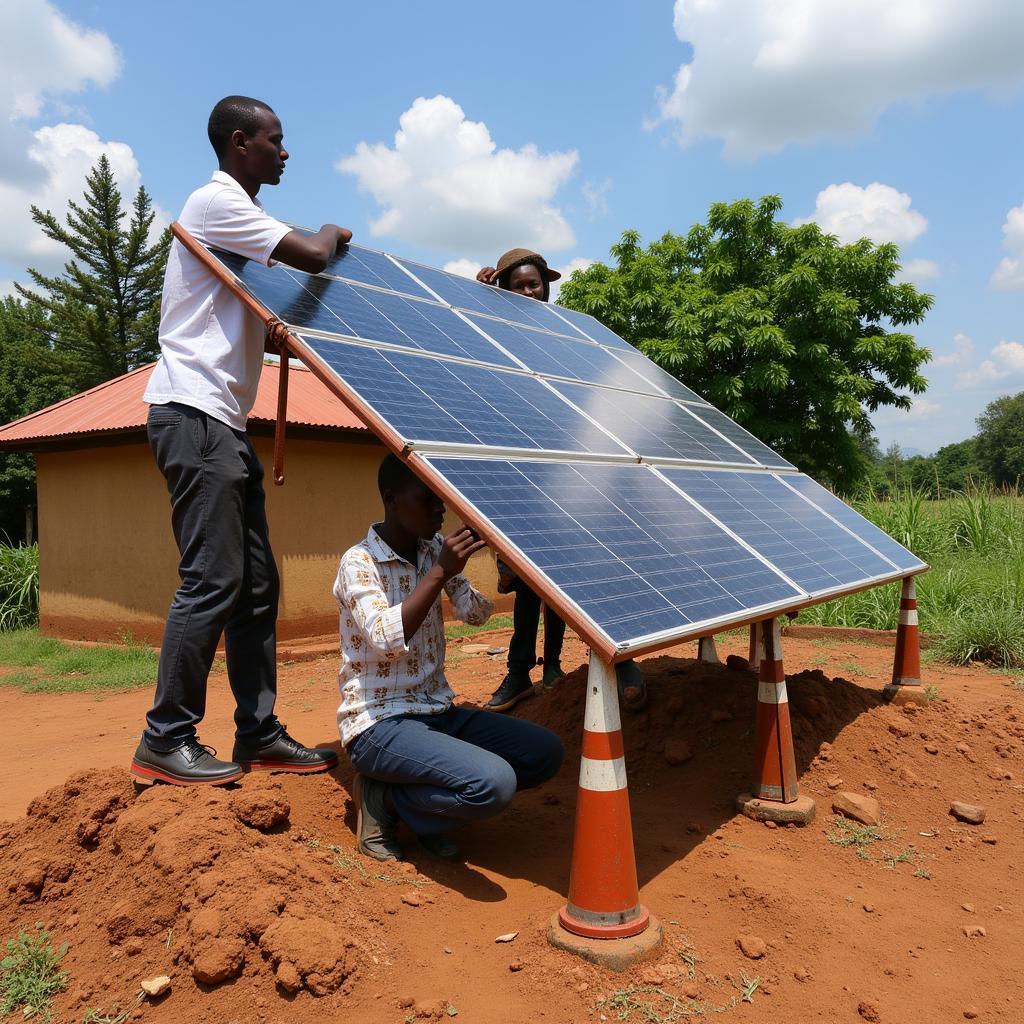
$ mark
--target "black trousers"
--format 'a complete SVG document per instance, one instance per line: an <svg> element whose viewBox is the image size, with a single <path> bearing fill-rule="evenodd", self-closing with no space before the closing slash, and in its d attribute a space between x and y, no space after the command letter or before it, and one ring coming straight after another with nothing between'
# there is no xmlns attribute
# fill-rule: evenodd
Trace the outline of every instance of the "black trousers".
<svg viewBox="0 0 1024 1024"><path fill-rule="evenodd" d="M167 483L171 502L173 530L180 554L179 573L181 582L170 606L161 649L154 705L147 716L145 739L152 750L171 751L196 735L196 724L204 718L208 675L219 639L223 633L229 682L236 702L235 722L237 738L260 745L274 738L282 729L274 714L276 695L276 623L280 583L269 541L262 467L246 433L238 431L192 407L173 403L150 407L147 429L150 446Z"/></svg>
<svg viewBox="0 0 1024 1024"><path fill-rule="evenodd" d="M517 576L511 586L515 593L513 616L514 631L510 644L507 664L510 671L529 673L537 664L536 645L540 617L541 599ZM543 659L545 667L559 664L566 624L554 611L545 605L544 653Z"/></svg>

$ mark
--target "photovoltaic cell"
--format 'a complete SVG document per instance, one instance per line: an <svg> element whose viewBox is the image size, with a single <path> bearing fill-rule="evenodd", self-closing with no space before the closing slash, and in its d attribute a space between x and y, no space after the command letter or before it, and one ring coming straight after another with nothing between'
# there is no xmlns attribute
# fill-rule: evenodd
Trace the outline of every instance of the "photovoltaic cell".
<svg viewBox="0 0 1024 1024"><path fill-rule="evenodd" d="M798 599L800 593L644 466L538 462L430 457L426 460L500 530L556 586L568 596L615 642L727 618L749 609Z"/></svg>
<svg viewBox="0 0 1024 1024"><path fill-rule="evenodd" d="M859 538L873 547L902 570L921 570L926 565L911 552L826 489L805 475L789 475L779 478L797 490L809 500L850 530Z"/></svg>
<svg viewBox="0 0 1024 1024"><path fill-rule="evenodd" d="M623 449L535 378L422 356L417 356L303 335L302 339L330 368L385 419L405 441L453 443L568 452L623 454Z"/></svg>
<svg viewBox="0 0 1024 1024"><path fill-rule="evenodd" d="M616 349L624 349L630 351L637 351L634 347L621 338L593 316L561 306L553 307L558 315L591 340L603 345Z"/></svg>
<svg viewBox="0 0 1024 1024"><path fill-rule="evenodd" d="M638 373L650 380L668 395L682 401L706 404L702 398L637 350L628 345L615 350L616 357L627 364Z"/></svg>
<svg viewBox="0 0 1024 1024"><path fill-rule="evenodd" d="M621 392L586 385L552 382L552 386L575 405L600 423L634 452L645 458L672 458L708 462L753 465L753 460L709 428L681 405L668 399L634 395L625 400Z"/></svg>
<svg viewBox="0 0 1024 1024"><path fill-rule="evenodd" d="M762 472L704 472L694 469L663 468L660 472L802 588L813 594L891 574L894 567L773 475Z"/></svg>
<svg viewBox="0 0 1024 1024"><path fill-rule="evenodd" d="M491 319L473 314L466 314L476 325L534 372L546 375L557 376L654 395L662 394L648 380L628 367L605 349L582 339L575 341L504 321Z"/></svg>
<svg viewBox="0 0 1024 1024"><path fill-rule="evenodd" d="M422 298L430 298L429 292L406 273L385 254L353 244L342 247L330 261L324 273L337 275L352 281L389 289Z"/></svg>
<svg viewBox="0 0 1024 1024"><path fill-rule="evenodd" d="M738 446L757 462L768 467L793 469L795 467L723 413L711 406L693 407L692 412L698 417Z"/></svg>

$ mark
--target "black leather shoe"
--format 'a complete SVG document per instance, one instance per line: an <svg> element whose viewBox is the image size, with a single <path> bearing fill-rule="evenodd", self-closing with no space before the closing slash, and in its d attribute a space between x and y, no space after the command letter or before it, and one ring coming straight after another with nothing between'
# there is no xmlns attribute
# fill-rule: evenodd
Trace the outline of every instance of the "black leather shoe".
<svg viewBox="0 0 1024 1024"><path fill-rule="evenodd" d="M353 796L357 810L357 829L358 850L365 855L382 862L402 859L402 852L397 840L398 818L388 807L388 785L358 773L353 778Z"/></svg>
<svg viewBox="0 0 1024 1024"><path fill-rule="evenodd" d="M528 675L522 672L509 672L505 677L499 687L490 698L486 708L493 711L503 711L511 708L524 699L528 698L534 694L533 686Z"/></svg>
<svg viewBox="0 0 1024 1024"><path fill-rule="evenodd" d="M641 710L646 706L648 697L645 677L642 671L633 658L615 665L619 695L626 710L635 712Z"/></svg>
<svg viewBox="0 0 1024 1024"><path fill-rule="evenodd" d="M426 852L432 856L445 860L453 861L459 859L461 852L456 843L444 834L416 835L418 845Z"/></svg>
<svg viewBox="0 0 1024 1024"><path fill-rule="evenodd" d="M160 781L177 785L222 785L236 781L242 777L243 771L238 764L219 760L214 756L216 752L213 748L200 744L197 739L193 738L170 752L155 751L149 748L144 739L139 744L133 757L130 770L132 775L147 782Z"/></svg>
<svg viewBox="0 0 1024 1024"><path fill-rule="evenodd" d="M544 690L549 690L554 689L559 680L563 678L565 673L560 664L556 662L549 666L545 665L541 682Z"/></svg>
<svg viewBox="0 0 1024 1024"><path fill-rule="evenodd" d="M338 765L338 754L329 748L308 748L291 738L283 727L278 736L264 746L256 747L236 739L233 750L233 759L245 771L273 771L297 773L314 773L329 770Z"/></svg>

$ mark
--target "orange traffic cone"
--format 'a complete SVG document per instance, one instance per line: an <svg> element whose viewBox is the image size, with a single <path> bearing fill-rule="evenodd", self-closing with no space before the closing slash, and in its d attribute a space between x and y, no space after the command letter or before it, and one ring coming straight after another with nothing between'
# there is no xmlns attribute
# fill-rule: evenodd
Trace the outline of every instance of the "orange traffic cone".
<svg viewBox="0 0 1024 1024"><path fill-rule="evenodd" d="M589 938L611 939L635 936L647 928L651 917L639 898L615 670L592 652L588 677L582 754L568 903L557 914L559 924L570 933Z"/></svg>
<svg viewBox="0 0 1024 1024"><path fill-rule="evenodd" d="M758 699L755 738L755 772L754 797L788 803L797 800L798 786L792 734L781 646L781 632L778 618L773 618L760 624L760 656Z"/></svg>
<svg viewBox="0 0 1024 1024"><path fill-rule="evenodd" d="M721 664L721 662L713 636L699 638L698 643L698 660L702 662L713 664Z"/></svg>
<svg viewBox="0 0 1024 1024"><path fill-rule="evenodd" d="M889 699L919 702L925 701L921 683L919 634L915 579L911 576L903 579L892 680L884 692Z"/></svg>

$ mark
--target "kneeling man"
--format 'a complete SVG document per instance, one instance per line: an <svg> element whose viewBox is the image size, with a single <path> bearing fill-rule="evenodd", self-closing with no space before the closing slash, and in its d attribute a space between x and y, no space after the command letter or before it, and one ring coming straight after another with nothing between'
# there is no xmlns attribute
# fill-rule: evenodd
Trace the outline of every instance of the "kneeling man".
<svg viewBox="0 0 1024 1024"><path fill-rule="evenodd" d="M495 815L508 804L517 790L537 786L556 773L564 756L561 742L553 732L535 724L484 710L453 706L454 693L444 675L445 637L440 595L446 592L459 619L471 624L485 623L493 607L461 574L470 556L485 545L465 526L443 538L440 534L445 504L393 454L382 462L377 479L385 511L384 521L371 527L366 538L343 555L333 593L339 601L341 646L339 730L355 772L359 851L383 861L402 857L396 838L399 821L404 821L427 852L450 859L458 856L458 849L445 833L465 823Z"/></svg>

